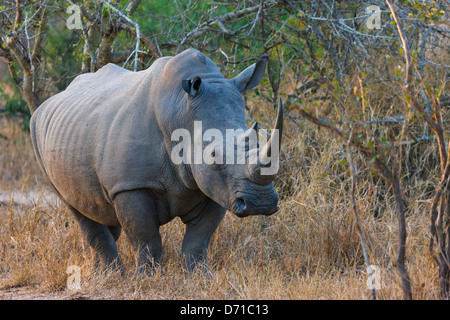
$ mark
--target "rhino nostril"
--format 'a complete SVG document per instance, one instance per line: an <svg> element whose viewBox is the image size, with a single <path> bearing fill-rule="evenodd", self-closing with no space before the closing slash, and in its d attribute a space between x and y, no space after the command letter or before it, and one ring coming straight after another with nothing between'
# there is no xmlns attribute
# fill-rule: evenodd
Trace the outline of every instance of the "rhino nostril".
<svg viewBox="0 0 450 320"><path fill-rule="evenodd" d="M247 207L244 199L242 198L236 198L235 204L235 208L236 208L234 212L238 217L245 217L249 215L247 211Z"/></svg>
<svg viewBox="0 0 450 320"><path fill-rule="evenodd" d="M242 198L237 198L238 211L241 212L243 212L246 208L245 200Z"/></svg>

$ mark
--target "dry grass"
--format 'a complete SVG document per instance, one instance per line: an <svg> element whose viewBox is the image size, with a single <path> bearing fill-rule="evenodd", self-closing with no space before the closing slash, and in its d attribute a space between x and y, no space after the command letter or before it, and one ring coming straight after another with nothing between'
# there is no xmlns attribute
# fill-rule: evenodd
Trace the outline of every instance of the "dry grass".
<svg viewBox="0 0 450 320"><path fill-rule="evenodd" d="M93 257L75 221L61 204L49 205L41 200L28 207L6 202L0 203L0 297L53 298L71 297L75 294L89 298L112 299L370 299L370 292L366 284L367 276L356 226L349 201L349 179L345 165L340 161L345 158L345 148L328 133L304 123L301 131L292 121L286 121L284 151L289 157L276 183L281 199L281 211L270 217L252 217L240 219L228 214L212 239L208 259L213 275L209 277L200 273L188 274L182 270L181 242L185 227L178 219L161 228L164 249L163 266L155 275L134 279L134 253L124 235L119 241L120 256L128 271L123 276L113 272L101 273L95 269ZM393 199L388 187L365 169L359 172L357 204L367 238L371 262L381 270L382 288L376 291L379 299L402 299L402 293L400 281L395 264L397 236L397 223ZM427 202L432 176L417 172L411 175L404 190L409 199L407 264L412 281L413 292L415 299L439 299L437 269L428 252L428 231ZM13 123L2 120L0 130L9 140L0 139L0 190L42 190L43 180L35 161L28 135L20 131ZM414 168L433 160L436 150L430 145L420 145L406 152L419 155L409 165ZM77 294L68 290L66 269L71 265L81 266L81 289ZM367 165L360 159L356 159L360 170Z"/></svg>
<svg viewBox="0 0 450 320"><path fill-rule="evenodd" d="M23 132L18 124L10 120L0 116L0 190L4 191L21 190L39 190L43 184L43 178L37 163L35 160L30 138L29 135Z"/></svg>

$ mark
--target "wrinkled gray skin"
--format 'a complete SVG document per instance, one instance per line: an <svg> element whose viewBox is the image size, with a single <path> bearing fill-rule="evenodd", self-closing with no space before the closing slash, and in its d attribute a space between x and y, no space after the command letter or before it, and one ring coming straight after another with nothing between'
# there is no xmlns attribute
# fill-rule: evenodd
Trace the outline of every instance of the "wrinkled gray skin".
<svg viewBox="0 0 450 320"><path fill-rule="evenodd" d="M192 270L198 262L204 263L209 241L228 209L239 216L259 214L268 215L277 211L278 198L270 180L252 178L248 165L242 165L174 164L170 159L171 149L179 142L171 141L171 133L178 128L185 128L193 134L193 121L202 120L204 130L215 127L225 133L225 129L247 129L241 92L257 85L263 75L267 58L262 58L233 79L226 80L212 61L193 48L174 56L157 59L149 69L133 73L110 63L94 73L80 75L62 92L49 99L38 108L31 118L31 135L36 157L52 188L75 216L88 242L105 266L120 266L116 243L122 228L137 252L137 266L139 271L161 264L162 248L159 227L179 216L187 226L182 247L188 269Z"/></svg>

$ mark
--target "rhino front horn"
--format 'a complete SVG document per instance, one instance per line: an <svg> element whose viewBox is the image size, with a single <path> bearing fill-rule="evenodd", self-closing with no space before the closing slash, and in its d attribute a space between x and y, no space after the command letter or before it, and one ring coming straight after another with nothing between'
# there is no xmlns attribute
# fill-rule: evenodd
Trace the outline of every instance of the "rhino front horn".
<svg viewBox="0 0 450 320"><path fill-rule="evenodd" d="M260 160L263 164L267 164L269 160L269 154L271 154L272 141L274 137L278 135L279 140L278 143L278 147L280 151L281 149L282 132L283 128L283 114L282 99L280 98L279 100L277 116L276 124L272 134L269 140L260 152Z"/></svg>
<svg viewBox="0 0 450 320"><path fill-rule="evenodd" d="M271 183L274 179L279 167L279 151L281 147L282 134L283 126L283 110L282 101L280 97L278 108L277 118L276 122L275 127L270 138L264 146L260 149L259 154L259 162L255 165L250 165L250 179L256 183L264 185ZM277 150L271 150L274 144ZM277 143L272 139L276 139L277 137L278 139Z"/></svg>

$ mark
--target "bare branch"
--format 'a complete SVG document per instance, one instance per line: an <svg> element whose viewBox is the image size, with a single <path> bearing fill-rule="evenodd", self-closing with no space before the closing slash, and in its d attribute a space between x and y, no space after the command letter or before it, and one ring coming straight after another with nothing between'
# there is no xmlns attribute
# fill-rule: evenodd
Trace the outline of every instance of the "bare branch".
<svg viewBox="0 0 450 320"><path fill-rule="evenodd" d="M242 17L254 12L259 12L262 6L266 9L271 8L282 5L284 1L276 1L274 2L261 2L265 4L263 5L259 5L246 8L232 12L229 12L217 17L211 19L201 24L195 29L189 33L180 41L179 46L181 46L189 41L189 42L205 34L206 32L211 31L220 32L229 35L235 35L236 31L232 31L225 27L224 23L229 21L235 19ZM219 27L220 28L215 28L215 25Z"/></svg>
<svg viewBox="0 0 450 320"><path fill-rule="evenodd" d="M108 0L101 0L101 2L108 6L110 8L115 12L122 18L124 19L131 24L135 26L136 34L136 43L134 53L135 51L134 69L135 73L137 71L138 59L139 48L140 40L140 28L138 23L131 19L124 13L118 9L113 6ZM103 49L103 51L110 49L110 48L112 44L109 40L110 39L106 39L107 43Z"/></svg>
<svg viewBox="0 0 450 320"><path fill-rule="evenodd" d="M13 30L16 32L23 20L22 15L22 5L20 1L21 0L16 0L16 15L14 21L14 25Z"/></svg>

